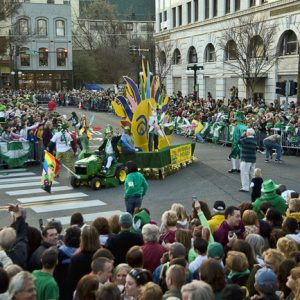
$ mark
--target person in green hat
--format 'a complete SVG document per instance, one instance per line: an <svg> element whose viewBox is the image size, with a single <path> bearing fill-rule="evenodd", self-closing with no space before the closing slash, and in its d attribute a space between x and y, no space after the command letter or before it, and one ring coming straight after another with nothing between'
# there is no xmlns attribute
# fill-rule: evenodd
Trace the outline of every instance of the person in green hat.
<svg viewBox="0 0 300 300"><path fill-rule="evenodd" d="M54 145L56 148L56 158L60 163L64 163L67 168L74 172L74 165L72 157L72 148L71 144L73 140L70 133L68 131L68 124L64 123L60 126L60 131L56 132L51 139L47 149L51 149Z"/></svg>
<svg viewBox="0 0 300 300"><path fill-rule="evenodd" d="M244 118L244 114L242 112L236 111L235 116L236 126L235 126L233 134L232 147L231 153L229 154L229 158L231 161L232 165L232 169L227 172L230 173L238 173L240 172L237 166L237 159L240 158L240 148L238 142L242 135L247 129L247 127L243 122Z"/></svg>
<svg viewBox="0 0 300 300"><path fill-rule="evenodd" d="M279 195L276 194L276 190L280 187L276 184L270 179L263 181L261 192L265 193L253 203L253 209L261 220L264 216L261 211L260 208L262 202L269 202L272 206L274 208L278 210L282 215L285 213L286 209L286 204L284 198Z"/></svg>
<svg viewBox="0 0 300 300"><path fill-rule="evenodd" d="M110 168L113 161L116 160L119 155L119 151L117 146L120 138L120 136L114 136L112 126L108 124L105 130L105 137L102 144L101 145L98 149L100 153L104 151L105 159L105 166L103 169L103 173L107 173L108 169Z"/></svg>

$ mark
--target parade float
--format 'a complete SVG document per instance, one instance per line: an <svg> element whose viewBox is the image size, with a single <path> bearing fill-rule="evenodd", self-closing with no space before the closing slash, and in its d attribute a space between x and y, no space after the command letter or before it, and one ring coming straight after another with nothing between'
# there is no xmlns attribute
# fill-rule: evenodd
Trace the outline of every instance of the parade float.
<svg viewBox="0 0 300 300"><path fill-rule="evenodd" d="M142 63L142 71L140 77L140 87L130 78L124 75L126 86L123 95L118 95L112 103L115 112L121 119L121 126L130 126L131 131L135 146L143 151L132 153L120 153L119 162L124 162L131 160L136 162L141 172L148 178L163 178L168 175L176 172L193 162L193 155L196 143L192 142L183 144L172 145L172 137L174 126L168 115L169 97L162 92L158 76L151 76L149 65L147 63L147 72L143 60ZM149 151L148 145L149 141L149 128L150 130L149 120L153 114L159 108L161 112L158 131L159 137L158 150L154 151Z"/></svg>

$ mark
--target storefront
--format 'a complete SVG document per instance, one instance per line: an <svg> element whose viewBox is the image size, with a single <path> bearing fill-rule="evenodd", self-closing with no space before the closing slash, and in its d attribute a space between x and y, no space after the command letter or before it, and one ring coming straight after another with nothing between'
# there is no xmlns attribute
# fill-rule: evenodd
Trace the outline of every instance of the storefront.
<svg viewBox="0 0 300 300"><path fill-rule="evenodd" d="M72 71L62 72L54 72L56 71L50 72L29 72L23 71L19 78L18 85L20 89L30 89L49 90L53 90L72 89Z"/></svg>

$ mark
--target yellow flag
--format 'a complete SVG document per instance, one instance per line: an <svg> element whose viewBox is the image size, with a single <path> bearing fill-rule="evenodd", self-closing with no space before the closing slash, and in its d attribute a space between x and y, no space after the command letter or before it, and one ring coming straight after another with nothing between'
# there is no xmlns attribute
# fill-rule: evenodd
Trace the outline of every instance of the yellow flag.
<svg viewBox="0 0 300 300"><path fill-rule="evenodd" d="M122 118L126 118L127 116L125 111L123 107L118 104L117 103L116 101L112 101L112 105L114 109L114 110L117 115L118 116Z"/></svg>

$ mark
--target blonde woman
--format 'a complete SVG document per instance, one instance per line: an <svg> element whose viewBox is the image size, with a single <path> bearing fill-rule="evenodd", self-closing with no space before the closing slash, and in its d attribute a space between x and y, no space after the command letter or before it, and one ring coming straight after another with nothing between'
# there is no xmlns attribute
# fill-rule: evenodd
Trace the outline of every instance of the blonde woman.
<svg viewBox="0 0 300 300"><path fill-rule="evenodd" d="M177 216L178 220L177 221L177 228L186 229L190 228L189 227L188 216L186 211L183 205L179 203L175 203L171 206L171 210L175 212Z"/></svg>
<svg viewBox="0 0 300 300"><path fill-rule="evenodd" d="M279 250L287 259L292 258L292 253L298 251L298 249L297 245L294 241L290 239L285 237L282 237L278 239L276 246L277 250Z"/></svg>

